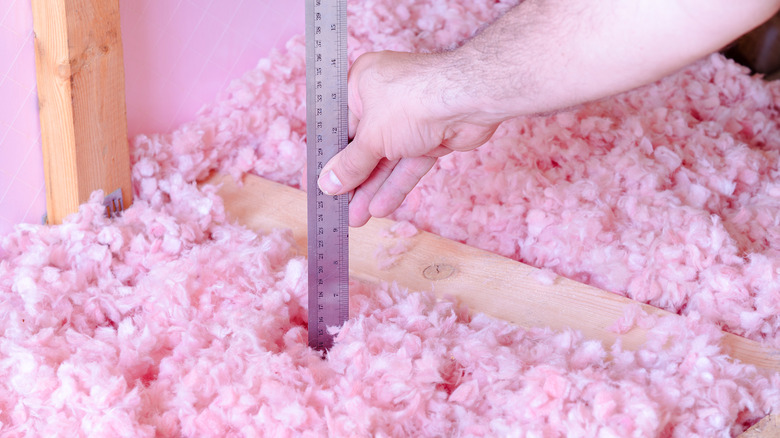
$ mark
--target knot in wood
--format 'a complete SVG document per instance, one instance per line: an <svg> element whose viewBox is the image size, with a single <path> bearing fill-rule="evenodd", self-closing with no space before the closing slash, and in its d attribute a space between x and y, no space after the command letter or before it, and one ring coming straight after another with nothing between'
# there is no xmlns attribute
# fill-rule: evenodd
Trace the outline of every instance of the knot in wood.
<svg viewBox="0 0 780 438"><path fill-rule="evenodd" d="M423 269L423 276L427 279L434 281L442 280L450 277L456 272L456 268L452 265L448 264L443 264L435 263Z"/></svg>

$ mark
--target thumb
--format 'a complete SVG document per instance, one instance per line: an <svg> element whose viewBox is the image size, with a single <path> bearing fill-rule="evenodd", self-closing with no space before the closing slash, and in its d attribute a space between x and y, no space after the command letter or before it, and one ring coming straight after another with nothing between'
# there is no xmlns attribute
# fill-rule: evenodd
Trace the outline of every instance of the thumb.
<svg viewBox="0 0 780 438"><path fill-rule="evenodd" d="M318 185L323 192L330 195L336 195L346 193L355 189L369 177L378 164L382 157L372 152L370 148L361 145L357 138L325 164L318 180Z"/></svg>

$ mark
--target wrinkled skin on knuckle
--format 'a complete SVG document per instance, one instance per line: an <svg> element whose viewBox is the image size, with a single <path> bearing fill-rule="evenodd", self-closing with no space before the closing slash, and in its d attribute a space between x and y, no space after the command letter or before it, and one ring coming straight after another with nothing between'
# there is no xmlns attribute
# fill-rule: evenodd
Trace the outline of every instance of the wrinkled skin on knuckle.
<svg viewBox="0 0 780 438"><path fill-rule="evenodd" d="M486 126L477 125L465 123L461 123L453 130L453 134L444 141L443 145L450 149L458 151L466 151L474 149L486 143L490 139L497 129L498 125Z"/></svg>

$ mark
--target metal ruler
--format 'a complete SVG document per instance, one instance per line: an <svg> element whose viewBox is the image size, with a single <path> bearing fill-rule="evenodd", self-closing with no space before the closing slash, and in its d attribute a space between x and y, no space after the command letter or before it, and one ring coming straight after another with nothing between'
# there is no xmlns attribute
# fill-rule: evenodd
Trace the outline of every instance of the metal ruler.
<svg viewBox="0 0 780 438"><path fill-rule="evenodd" d="M309 287L309 314L308 337L310 347L320 350L328 350L333 344L333 338L327 331L327 326L341 326L349 318L348 209L348 195L331 196L324 194L316 185L322 168L335 154L346 146L348 141L348 120L347 81L348 65L347 42L347 0L306 0L306 64L307 86L307 178Z"/></svg>

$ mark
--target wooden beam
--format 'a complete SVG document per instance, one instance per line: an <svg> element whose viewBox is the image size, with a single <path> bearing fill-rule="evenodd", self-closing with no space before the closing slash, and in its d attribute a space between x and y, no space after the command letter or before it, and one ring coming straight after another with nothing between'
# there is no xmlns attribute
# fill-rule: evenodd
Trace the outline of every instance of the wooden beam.
<svg viewBox="0 0 780 438"><path fill-rule="evenodd" d="M749 429L738 436L738 438L775 438L780 437L780 416L776 415L768 415Z"/></svg>
<svg viewBox="0 0 780 438"><path fill-rule="evenodd" d="M620 338L625 348L638 349L646 338L646 330L635 328L621 336L608 329L621 317L629 306L638 305L649 314L672 315L668 312L559 276L551 285L540 281L536 268L426 232L421 232L410 238L408 250L388 269L380 269L375 256L378 249L389 244L384 237L395 223L390 220L373 218L364 227L350 229L350 275L356 279L372 282L382 281L395 282L414 291L432 291L440 296L445 294L456 297L474 311L482 312L525 327L549 327L556 330L571 328L579 330L588 338L602 341L607 347ZM251 229L267 231L276 228L291 228L301 254L307 253L306 200L304 192L250 175L246 176L239 187L230 176L216 175L204 183L220 185L219 194L223 199L229 216ZM758 343L730 333L724 333L723 344L729 354L740 361L775 371L780 371L780 352L763 347Z"/></svg>
<svg viewBox="0 0 780 438"><path fill-rule="evenodd" d="M120 188L125 208L131 204L132 199L125 102L123 52L121 38L118 0L32 0L34 23L36 64L47 204L48 223L60 223L64 217L78 210L78 206L87 200L94 190L101 189L107 195Z"/></svg>

